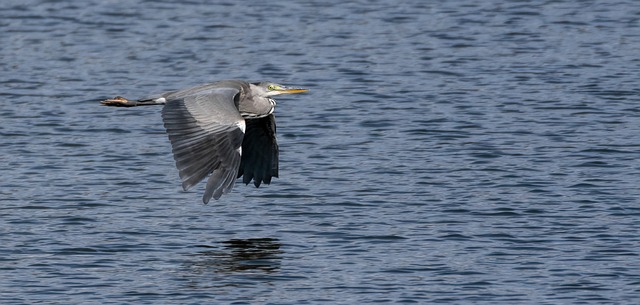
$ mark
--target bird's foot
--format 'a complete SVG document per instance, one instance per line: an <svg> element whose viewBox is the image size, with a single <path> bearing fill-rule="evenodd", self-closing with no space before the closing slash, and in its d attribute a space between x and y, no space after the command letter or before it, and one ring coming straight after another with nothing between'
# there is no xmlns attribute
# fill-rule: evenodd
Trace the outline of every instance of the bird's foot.
<svg viewBox="0 0 640 305"><path fill-rule="evenodd" d="M101 104L106 106L125 107L131 107L136 106L137 102L135 101L131 101L125 98L120 96L116 96L116 97L102 101L101 100Z"/></svg>

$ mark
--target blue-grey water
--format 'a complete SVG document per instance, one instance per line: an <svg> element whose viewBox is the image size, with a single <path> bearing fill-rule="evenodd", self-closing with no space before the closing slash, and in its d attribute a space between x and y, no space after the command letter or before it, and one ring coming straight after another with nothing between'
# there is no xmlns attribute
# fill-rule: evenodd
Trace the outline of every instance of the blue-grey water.
<svg viewBox="0 0 640 305"><path fill-rule="evenodd" d="M640 2L633 0L573 1L422 1L190 1L71 1L3 0L0 9L0 304L366 304L370 303L639 304L640 298ZM183 193L157 106L124 109L99 106L99 100L119 95L132 98L222 79L268 80L312 89L309 93L280 99L276 110L281 158L280 178L259 189L238 184L232 193L205 206L201 202L203 184Z"/></svg>

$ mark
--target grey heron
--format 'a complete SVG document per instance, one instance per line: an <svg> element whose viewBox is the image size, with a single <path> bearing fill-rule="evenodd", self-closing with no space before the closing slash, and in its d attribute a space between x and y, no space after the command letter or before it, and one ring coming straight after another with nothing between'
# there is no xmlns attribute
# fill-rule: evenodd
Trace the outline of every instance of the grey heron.
<svg viewBox="0 0 640 305"><path fill-rule="evenodd" d="M242 176L245 184L252 182L258 188L262 183L270 184L272 177L278 177L278 162L279 152L275 134L276 128L273 112L277 102L272 98L277 95L307 92L307 89L289 88L282 85L270 82L251 83L239 80L223 80L180 90L172 91L138 100L130 100L119 96L102 101L102 105L110 106L129 107L152 105L164 105L162 112L162 119L172 147L173 155L185 192L208 176L204 194L202 199L205 204L212 198L217 199L232 190L236 179Z"/></svg>

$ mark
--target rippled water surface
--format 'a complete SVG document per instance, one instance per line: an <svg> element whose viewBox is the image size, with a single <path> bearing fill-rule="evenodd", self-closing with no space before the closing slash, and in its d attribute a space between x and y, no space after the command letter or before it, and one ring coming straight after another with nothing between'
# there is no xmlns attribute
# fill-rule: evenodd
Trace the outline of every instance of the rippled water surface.
<svg viewBox="0 0 640 305"><path fill-rule="evenodd" d="M225 2L209 1L3 1L0 8L0 304L173 304L178 303L291 304L442 303L559 304L640 304L640 58L640 1L309 1ZM280 99L276 110L281 151L281 177L265 188L237 185L233 193L207 205L201 204L202 185L183 193L157 107L123 109L100 107L98 101L118 94L133 98L211 81L233 78L272 81L311 88L310 93Z"/></svg>

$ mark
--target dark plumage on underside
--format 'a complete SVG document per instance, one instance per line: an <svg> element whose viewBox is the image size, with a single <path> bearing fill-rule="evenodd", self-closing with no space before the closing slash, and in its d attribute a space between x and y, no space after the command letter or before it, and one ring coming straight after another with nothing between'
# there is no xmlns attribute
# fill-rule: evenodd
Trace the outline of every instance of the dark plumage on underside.
<svg viewBox="0 0 640 305"><path fill-rule="evenodd" d="M253 178L254 185L258 187L263 183L270 184L272 177L278 177L278 165L279 151L275 135L276 131L275 119L273 115L262 118L246 120L246 130L242 146L242 155L241 164L238 173L238 178L244 175L242 183L249 184Z"/></svg>

